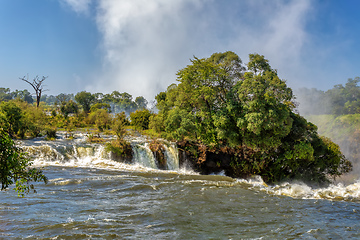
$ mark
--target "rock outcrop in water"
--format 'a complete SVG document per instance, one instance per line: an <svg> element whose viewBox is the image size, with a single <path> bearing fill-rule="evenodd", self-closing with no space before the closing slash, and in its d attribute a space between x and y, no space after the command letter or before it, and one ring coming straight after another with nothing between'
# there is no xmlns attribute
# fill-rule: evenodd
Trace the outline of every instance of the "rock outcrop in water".
<svg viewBox="0 0 360 240"><path fill-rule="evenodd" d="M223 173L227 176L239 178L246 178L252 175L255 171L249 168L250 164L245 164L249 161L247 154L254 153L251 149L237 149L226 147L218 149L209 149L204 145L189 141L179 141L177 143L179 151L179 157L180 165L185 165L189 166L193 169L201 174L206 174L204 175Z"/></svg>

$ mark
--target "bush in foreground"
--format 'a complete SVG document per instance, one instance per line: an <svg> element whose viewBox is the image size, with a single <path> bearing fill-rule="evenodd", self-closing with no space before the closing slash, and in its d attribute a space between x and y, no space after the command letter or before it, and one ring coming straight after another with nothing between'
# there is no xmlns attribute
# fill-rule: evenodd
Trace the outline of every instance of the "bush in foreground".
<svg viewBox="0 0 360 240"><path fill-rule="evenodd" d="M47 178L41 170L31 167L31 163L30 160L22 150L15 146L15 144L8 134L1 129L0 130L0 174L1 190L7 189L10 185L15 184L15 189L18 193L19 196L23 196L31 190L35 190L33 184L30 183L33 181L42 181L47 183Z"/></svg>

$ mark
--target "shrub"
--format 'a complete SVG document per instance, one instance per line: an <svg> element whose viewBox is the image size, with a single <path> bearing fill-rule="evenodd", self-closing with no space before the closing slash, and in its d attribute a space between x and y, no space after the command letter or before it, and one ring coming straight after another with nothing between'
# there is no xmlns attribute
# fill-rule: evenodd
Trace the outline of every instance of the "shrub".
<svg viewBox="0 0 360 240"><path fill-rule="evenodd" d="M30 159L19 149L11 139L7 133L0 129L0 174L1 190L7 189L10 184L16 184L15 190L17 191L19 196L24 196L25 193L29 193L31 189L34 190L34 186L29 182L34 181L43 181L47 184L47 177L43 174L41 170L29 167L31 166Z"/></svg>
<svg viewBox="0 0 360 240"><path fill-rule="evenodd" d="M129 163L131 162L133 154L132 152L132 148L130 143L122 139L117 139L106 144L106 150L111 152L112 154L112 156L115 160Z"/></svg>
<svg viewBox="0 0 360 240"><path fill-rule="evenodd" d="M145 109L143 110L137 110L137 111L130 114L131 123L136 129L143 130L149 129L149 122L150 118L152 115L149 110Z"/></svg>

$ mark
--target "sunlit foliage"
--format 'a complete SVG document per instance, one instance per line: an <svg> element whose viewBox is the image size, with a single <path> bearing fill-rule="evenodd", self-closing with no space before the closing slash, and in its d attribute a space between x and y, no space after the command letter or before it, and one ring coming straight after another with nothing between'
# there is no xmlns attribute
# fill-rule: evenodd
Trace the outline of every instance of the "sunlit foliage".
<svg viewBox="0 0 360 240"><path fill-rule="evenodd" d="M198 164L204 163L206 153L232 154L232 175L242 177L257 174L263 176L266 181L270 182L291 179L311 180L317 182L326 182L329 176L337 176L351 170L351 163L347 161L341 153L337 145L326 139L319 137L316 126L310 123L294 112L295 104L292 90L287 86L285 81L279 78L276 70L272 69L268 61L264 56L257 54L250 54L247 70L238 56L234 52L214 53L210 58L204 59L193 58L191 64L177 72L179 84L169 86L166 92L162 92L156 96L159 113L151 118L150 126L156 131L162 132L162 136L179 141L194 141L198 146Z"/></svg>
<svg viewBox="0 0 360 240"><path fill-rule="evenodd" d="M19 196L23 196L31 190L34 190L34 186L30 183L33 181L42 181L47 182L47 178L42 172L41 170L34 168L30 168L31 164L30 160L22 150L15 146L13 141L6 132L5 132L0 127L0 174L1 190L7 189L10 185L15 184L15 189L18 193Z"/></svg>

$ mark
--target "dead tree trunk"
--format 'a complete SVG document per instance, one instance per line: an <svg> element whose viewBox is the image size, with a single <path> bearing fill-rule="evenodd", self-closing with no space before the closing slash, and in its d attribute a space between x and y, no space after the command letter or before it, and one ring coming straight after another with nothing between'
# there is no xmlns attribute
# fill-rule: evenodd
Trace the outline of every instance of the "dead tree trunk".
<svg viewBox="0 0 360 240"><path fill-rule="evenodd" d="M28 79L28 75L25 79L25 75L23 78L19 78L22 80L26 82L32 86L35 91L36 97L36 106L39 107L41 96L42 92L44 91L42 83L46 80L47 77L43 76L40 80L38 76L35 77L31 83Z"/></svg>

